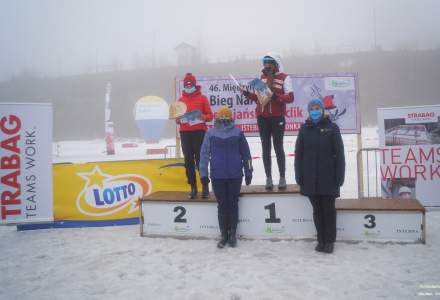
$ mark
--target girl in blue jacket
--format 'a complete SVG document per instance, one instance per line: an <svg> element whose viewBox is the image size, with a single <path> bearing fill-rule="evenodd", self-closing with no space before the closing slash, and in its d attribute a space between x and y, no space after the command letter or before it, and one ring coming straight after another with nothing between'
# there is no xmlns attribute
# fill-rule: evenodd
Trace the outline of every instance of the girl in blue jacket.
<svg viewBox="0 0 440 300"><path fill-rule="evenodd" d="M209 183L208 174L208 163L210 166L210 174L213 190L218 203L218 220L221 233L221 239L216 246L222 249L228 242L231 247L236 247L236 231L238 219L238 201L244 172L246 185L250 185L252 178L252 170L251 157L248 143L242 131L234 126L231 109L223 105L217 110L214 127L208 130L204 138L200 154L200 172L202 183Z"/></svg>

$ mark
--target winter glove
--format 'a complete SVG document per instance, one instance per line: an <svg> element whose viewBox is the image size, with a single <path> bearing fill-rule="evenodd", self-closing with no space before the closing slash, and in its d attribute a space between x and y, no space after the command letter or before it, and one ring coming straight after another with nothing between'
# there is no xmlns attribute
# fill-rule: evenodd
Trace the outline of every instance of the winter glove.
<svg viewBox="0 0 440 300"><path fill-rule="evenodd" d="M245 90L242 91L242 92L245 97L248 98L249 98L251 93L249 91Z"/></svg>
<svg viewBox="0 0 440 300"><path fill-rule="evenodd" d="M206 185L210 183L208 182L210 182L208 177L202 177L201 180L202 184Z"/></svg>
<svg viewBox="0 0 440 300"><path fill-rule="evenodd" d="M248 175L250 176L245 176L245 180L246 186L249 186L251 184L252 180L252 175Z"/></svg>

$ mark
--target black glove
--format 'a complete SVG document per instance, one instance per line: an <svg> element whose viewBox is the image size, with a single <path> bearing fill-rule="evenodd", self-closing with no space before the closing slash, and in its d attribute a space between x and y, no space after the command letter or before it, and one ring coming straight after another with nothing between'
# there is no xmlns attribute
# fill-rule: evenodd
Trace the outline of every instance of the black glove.
<svg viewBox="0 0 440 300"><path fill-rule="evenodd" d="M201 180L202 184L206 185L210 183L208 182L210 182L208 177L202 177Z"/></svg>
<svg viewBox="0 0 440 300"><path fill-rule="evenodd" d="M249 91L245 90L243 90L242 93L246 98L249 98L251 93Z"/></svg>
<svg viewBox="0 0 440 300"><path fill-rule="evenodd" d="M245 180L246 186L249 186L251 184L252 180L252 175L248 175L250 176L245 176Z"/></svg>

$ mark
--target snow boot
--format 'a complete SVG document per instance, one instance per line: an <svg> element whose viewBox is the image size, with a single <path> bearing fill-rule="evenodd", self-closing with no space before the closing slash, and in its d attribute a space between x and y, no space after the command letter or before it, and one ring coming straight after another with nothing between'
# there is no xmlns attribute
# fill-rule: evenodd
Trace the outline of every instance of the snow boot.
<svg viewBox="0 0 440 300"><path fill-rule="evenodd" d="M236 231L238 219L238 216L236 215L230 215L229 222L229 237L228 242L229 246L233 248L236 247L237 243L236 235Z"/></svg>
<svg viewBox="0 0 440 300"><path fill-rule="evenodd" d="M279 190L283 190L286 189L287 186L285 177L280 177L278 188Z"/></svg>
<svg viewBox="0 0 440 300"><path fill-rule="evenodd" d="M322 252L330 254L331 253L333 253L334 249L334 243L325 243L323 249L323 251Z"/></svg>
<svg viewBox="0 0 440 300"><path fill-rule="evenodd" d="M271 177L267 177L266 179L266 183L265 188L267 190L272 190L273 188L273 182Z"/></svg>
<svg viewBox="0 0 440 300"><path fill-rule="evenodd" d="M217 244L217 247L221 249L222 248L224 248L228 241L228 220L226 215L224 215L218 214L218 218L221 235L221 239L220 240Z"/></svg>
<svg viewBox="0 0 440 300"><path fill-rule="evenodd" d="M197 189L197 185L194 181L194 183L191 183L191 191L189 195L189 199L195 199L197 196L198 191Z"/></svg>
<svg viewBox="0 0 440 300"><path fill-rule="evenodd" d="M209 182L205 183L202 183L202 192L201 197L204 198L208 198L209 196Z"/></svg>
<svg viewBox="0 0 440 300"><path fill-rule="evenodd" d="M324 245L326 245L322 242L318 242L318 243L315 248L315 251L319 252L323 252L324 248Z"/></svg>

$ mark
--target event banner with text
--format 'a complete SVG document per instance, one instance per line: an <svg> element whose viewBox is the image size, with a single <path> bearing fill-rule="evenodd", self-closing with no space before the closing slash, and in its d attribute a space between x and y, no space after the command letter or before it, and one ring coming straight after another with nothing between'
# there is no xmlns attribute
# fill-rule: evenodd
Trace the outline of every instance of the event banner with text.
<svg viewBox="0 0 440 300"><path fill-rule="evenodd" d="M286 109L286 135L296 135L300 127L308 117L307 109L307 105L310 100L318 98L322 100L325 106L326 113L329 114L332 120L339 125L342 133L360 133L359 100L357 88L357 79L356 74L348 73L342 74L321 74L299 75L289 75L292 79L295 102L287 104ZM197 84L201 86L202 92L207 97L213 111L216 112L219 107L225 105L229 107L233 110L236 125L244 131L249 136L254 136L258 135L258 131L256 115L255 111L256 107L256 103L245 98L242 94L238 86L230 76L222 76L216 77L211 76L207 77L197 77ZM249 87L249 82L258 76L237 76L236 79L239 85L244 88ZM176 99L180 99L183 89L183 76L176 78Z"/></svg>
<svg viewBox="0 0 440 300"><path fill-rule="evenodd" d="M11 223L23 223L53 221L52 198L52 105L43 103L0 103L0 175L1 179L0 194L1 207L0 212L0 224Z"/></svg>
<svg viewBox="0 0 440 300"><path fill-rule="evenodd" d="M440 184L440 105L430 105L422 106L387 108L378 108L379 142L381 147L380 154L382 185L382 197L387 198L414 198L420 201L426 207L440 207L440 199L438 195Z"/></svg>

